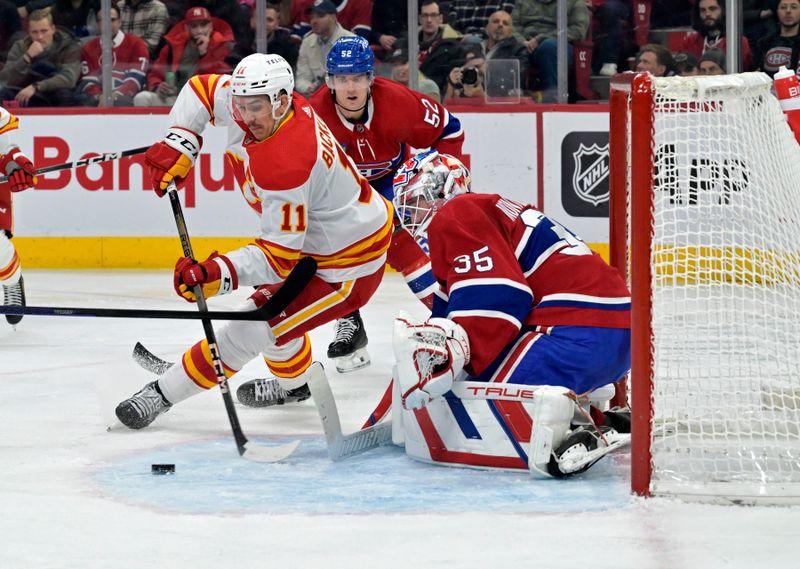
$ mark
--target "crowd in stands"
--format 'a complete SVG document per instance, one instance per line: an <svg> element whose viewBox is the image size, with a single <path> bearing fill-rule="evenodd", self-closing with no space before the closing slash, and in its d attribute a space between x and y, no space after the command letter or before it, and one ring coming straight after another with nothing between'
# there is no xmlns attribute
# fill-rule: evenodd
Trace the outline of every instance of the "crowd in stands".
<svg viewBox="0 0 800 569"><path fill-rule="evenodd" d="M498 88L501 94L541 102L555 102L558 77L557 56L557 0L418 0L419 30L418 90L438 100L469 98L477 103ZM257 49L255 0L112 0L110 20L114 58L112 103L119 106L170 106L181 88L193 74L230 72L239 60ZM570 99L593 98L578 86L592 76L607 77L624 70L648 71L656 75L725 74L726 70L725 0L566 0ZM0 106L103 106L100 0L0 0ZM411 73L407 44L407 0L271 0L266 9L267 52L281 54L295 69L297 91L307 96L325 84L325 58L332 44L341 36L359 35L368 39L380 63L378 73L407 84ZM744 70L760 70L773 75L782 65L797 70L800 65L800 0L741 0L744 33L740 39Z"/></svg>

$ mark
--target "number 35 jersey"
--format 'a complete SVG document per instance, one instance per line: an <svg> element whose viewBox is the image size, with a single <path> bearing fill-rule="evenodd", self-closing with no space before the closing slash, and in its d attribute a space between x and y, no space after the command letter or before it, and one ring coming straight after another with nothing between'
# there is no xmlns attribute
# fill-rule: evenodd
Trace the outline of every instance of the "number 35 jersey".
<svg viewBox="0 0 800 569"><path fill-rule="evenodd" d="M459 323L469 334L472 355L468 370L472 375L482 372L524 328L559 326L577 326L611 328L630 328L630 295L620 275L573 233L529 205L522 205L497 195L471 193L455 197L444 205L431 222L428 233L433 273L445 294L435 298L433 315L447 317Z"/></svg>
<svg viewBox="0 0 800 569"><path fill-rule="evenodd" d="M312 95L310 102L314 109L331 129L335 137L355 163L363 176L388 200L393 198L392 183L395 171L411 155L410 148L420 149L435 148L440 152L454 156L463 161L462 150L464 135L459 120L448 112L441 104L398 83L384 78L376 78L373 82L367 104L366 122L354 124L350 122L339 113L328 88L324 86Z"/></svg>

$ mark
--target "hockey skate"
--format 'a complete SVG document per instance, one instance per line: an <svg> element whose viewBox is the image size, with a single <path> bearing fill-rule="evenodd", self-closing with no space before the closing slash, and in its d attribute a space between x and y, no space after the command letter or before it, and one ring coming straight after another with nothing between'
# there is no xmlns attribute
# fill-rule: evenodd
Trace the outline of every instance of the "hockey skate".
<svg viewBox="0 0 800 569"><path fill-rule="evenodd" d="M4 305L9 306L26 306L24 284L24 280L21 275L17 283L10 285L3 285L4 297ZM5 315L6 320L10 325L15 326L22 320L23 316L21 315Z"/></svg>
<svg viewBox="0 0 800 569"><path fill-rule="evenodd" d="M115 413L120 422L130 429L141 429L149 425L160 415L169 410L172 406L162 394L158 386L157 381L153 381L131 397L123 401L116 408Z"/></svg>
<svg viewBox="0 0 800 569"><path fill-rule="evenodd" d="M311 395L308 387L306 384L291 390L286 390L281 387L277 379L271 378L260 378L244 382L237 390L237 398L243 405L251 407L265 407L305 401Z"/></svg>
<svg viewBox="0 0 800 569"><path fill-rule="evenodd" d="M550 475L557 478L563 478L584 472L601 459L605 455L630 442L630 434L621 433L609 425L604 425L598 428L593 426L581 426L571 432L560 446L553 451L547 469ZM629 414L628 416L628 431L630 426Z"/></svg>
<svg viewBox="0 0 800 569"><path fill-rule="evenodd" d="M336 321L336 332L334 340L328 347L327 356L333 360L338 372L345 373L364 368L370 364L370 358L366 348L368 340L359 311L357 310L349 315Z"/></svg>

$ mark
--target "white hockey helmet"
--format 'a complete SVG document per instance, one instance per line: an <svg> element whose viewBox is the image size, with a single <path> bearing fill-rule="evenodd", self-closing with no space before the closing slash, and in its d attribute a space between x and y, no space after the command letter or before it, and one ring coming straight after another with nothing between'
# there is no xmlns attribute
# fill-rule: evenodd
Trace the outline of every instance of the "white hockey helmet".
<svg viewBox="0 0 800 569"><path fill-rule="evenodd" d="M450 199L470 191L471 178L468 169L457 159L451 156L439 153L435 150L430 150L409 158L397 171L393 181L394 196L393 201L399 222L418 242L427 240L427 228L436 212Z"/></svg>
<svg viewBox="0 0 800 569"><path fill-rule="evenodd" d="M274 111L280 106L280 95L283 91L291 98L294 87L294 77L291 67L285 59L279 55L255 53L245 57L238 64L233 72L231 80L231 91L234 96L249 96L268 95Z"/></svg>

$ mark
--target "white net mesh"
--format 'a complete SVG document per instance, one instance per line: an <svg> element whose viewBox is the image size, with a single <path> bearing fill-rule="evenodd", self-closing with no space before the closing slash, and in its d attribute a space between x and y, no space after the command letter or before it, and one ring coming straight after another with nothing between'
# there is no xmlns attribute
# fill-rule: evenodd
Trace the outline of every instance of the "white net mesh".
<svg viewBox="0 0 800 569"><path fill-rule="evenodd" d="M767 77L758 73L718 78L675 78L655 80L654 213L652 311L654 372L652 466L651 492L738 498L800 496L800 190L800 149L787 125Z"/></svg>

